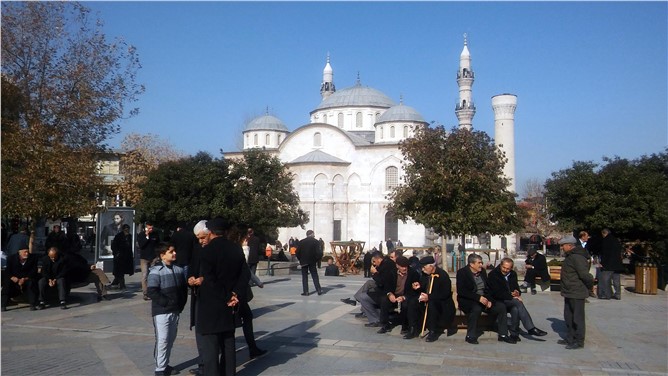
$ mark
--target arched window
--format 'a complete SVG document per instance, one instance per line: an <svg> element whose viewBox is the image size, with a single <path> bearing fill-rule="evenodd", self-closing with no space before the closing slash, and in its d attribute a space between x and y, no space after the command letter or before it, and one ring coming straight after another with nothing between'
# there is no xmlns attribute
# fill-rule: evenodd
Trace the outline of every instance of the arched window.
<svg viewBox="0 0 668 376"><path fill-rule="evenodd" d="M265 145L269 145L270 143L270 136L269 134L265 134Z"/></svg>
<svg viewBox="0 0 668 376"><path fill-rule="evenodd" d="M380 126L379 131L379 139L381 139L381 141L384 137L384 127L382 126Z"/></svg>
<svg viewBox="0 0 668 376"><path fill-rule="evenodd" d="M277 136L277 143L279 146L281 142L281 138L282 138L280 134Z"/></svg>
<svg viewBox="0 0 668 376"><path fill-rule="evenodd" d="M390 136L388 137L392 138L395 138L395 128L396 127L392 126L390 128Z"/></svg>
<svg viewBox="0 0 668 376"><path fill-rule="evenodd" d="M344 114L340 112L339 114L338 112L338 126L339 128L343 128L344 126Z"/></svg>
<svg viewBox="0 0 668 376"><path fill-rule="evenodd" d="M318 147L322 146L321 143L321 133L317 132L314 135L313 141L313 145L314 147Z"/></svg>
<svg viewBox="0 0 668 376"><path fill-rule="evenodd" d="M356 127L360 128L362 127L363 119L362 112L357 112L356 117Z"/></svg>
<svg viewBox="0 0 668 376"><path fill-rule="evenodd" d="M248 134L247 133L245 138L246 138L245 144L246 146L250 146L250 135Z"/></svg>
<svg viewBox="0 0 668 376"><path fill-rule="evenodd" d="M380 112L376 112L375 115L375 122L378 122L380 116Z"/></svg>
<svg viewBox="0 0 668 376"><path fill-rule="evenodd" d="M257 146L258 144L258 134L254 134L254 146Z"/></svg>
<svg viewBox="0 0 668 376"><path fill-rule="evenodd" d="M404 126L403 131L403 136L404 138L408 138L409 136L409 128L408 126Z"/></svg>
<svg viewBox="0 0 668 376"><path fill-rule="evenodd" d="M386 168L385 173L385 189L387 190L391 190L396 187L398 186L398 168L393 166L391 166Z"/></svg>

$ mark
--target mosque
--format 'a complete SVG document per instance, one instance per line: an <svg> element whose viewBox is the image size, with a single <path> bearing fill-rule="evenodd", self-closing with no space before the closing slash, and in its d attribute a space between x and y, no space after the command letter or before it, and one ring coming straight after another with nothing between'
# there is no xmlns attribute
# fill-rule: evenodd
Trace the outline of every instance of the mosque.
<svg viewBox="0 0 668 376"><path fill-rule="evenodd" d="M396 103L382 92L357 82L354 86L339 90L335 87L333 69L328 55L320 91L322 102L310 112L310 122L290 132L281 120L269 113L251 120L243 130L243 149L262 148L276 156L289 167L294 176L294 189L299 193L301 208L309 214L310 222L305 226L325 241L353 239L366 242L368 250L387 239L400 240L404 246L422 247L433 244L438 236L423 226L412 221L404 222L398 220L387 208L389 202L386 197L394 187L400 184L403 172L401 165L403 158L399 149L399 142L412 136L416 127L428 124L418 111L402 102ZM495 143L505 151L508 161L504 172L511 180L511 190L515 191L514 180L514 112L516 105L516 95L503 94L492 97L492 105L495 115ZM459 87L459 99L455 111L460 127L471 129L476 107L472 98L472 88L475 78L466 36L456 79ZM515 235L505 237L492 237L488 244L474 236L467 236L466 248L485 247L515 249ZM291 237L303 238L306 231L296 228L279 228L279 240L284 241ZM442 239L450 249L458 239ZM225 153L228 158L240 157L238 153Z"/></svg>

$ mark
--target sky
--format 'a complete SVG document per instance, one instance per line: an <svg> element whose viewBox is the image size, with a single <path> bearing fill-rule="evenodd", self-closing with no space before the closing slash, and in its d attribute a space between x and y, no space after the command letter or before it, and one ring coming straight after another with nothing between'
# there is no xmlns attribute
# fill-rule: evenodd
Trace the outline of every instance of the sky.
<svg viewBox="0 0 668 376"><path fill-rule="evenodd" d="M121 37L137 48L142 66L137 79L147 88L137 103L140 114L120 122L122 131L108 143L116 148L127 133L156 134L189 155L203 150L219 157L219 151L239 151L242 128L250 119L268 112L282 120L291 131L309 122L309 113L322 101L319 91L328 52L330 56L337 90L353 86L359 74L361 84L381 91L395 101L414 107L426 120L451 128L458 125L454 110L458 97L456 74L466 32L475 78L472 95L477 108L472 127L495 137L491 96L510 92L518 96L515 124L516 183L519 194L527 180L547 180L553 172L571 167L574 160L601 163L604 156L632 159L664 151L668 144L668 2L649 2L84 2L105 23L104 30L109 38Z"/></svg>

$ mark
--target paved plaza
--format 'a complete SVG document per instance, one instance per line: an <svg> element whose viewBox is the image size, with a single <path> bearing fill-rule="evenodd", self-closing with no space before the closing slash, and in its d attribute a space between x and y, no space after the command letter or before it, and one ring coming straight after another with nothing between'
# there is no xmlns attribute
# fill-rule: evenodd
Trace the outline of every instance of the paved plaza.
<svg viewBox="0 0 668 376"><path fill-rule="evenodd" d="M253 288L255 297L251 304L255 315L254 326L259 346L270 351L266 356L250 360L241 329L236 330L238 375L479 375L510 374L546 375L666 375L668 342L667 293L659 290L657 295L640 295L632 292L633 276L624 278L626 290L621 301L591 299L586 306L587 332L585 348L581 350L566 350L556 343L565 329L563 318L563 299L558 292L540 292L534 296L525 294L525 302L538 328L548 331L548 336L538 338L524 337L516 346L498 342L495 333L484 333L478 346L465 343L463 330L450 337L442 336L437 342L427 343L420 339L404 340L396 327L390 334L376 334L377 328L366 328L363 321L354 317L360 308L341 303L340 299L352 296L365 280L362 276L323 277L324 267L320 272L324 294L301 297L301 274L281 276L261 276L265 283L264 289ZM110 301L97 302L93 285L73 290L68 311L54 307L30 312L27 305L11 306L2 315L2 375L153 375L153 336L149 302L143 301L139 283L139 274L130 277L127 292L112 292ZM169 363L185 375L196 365L195 333L188 329L189 313L188 308L181 316L178 337Z"/></svg>

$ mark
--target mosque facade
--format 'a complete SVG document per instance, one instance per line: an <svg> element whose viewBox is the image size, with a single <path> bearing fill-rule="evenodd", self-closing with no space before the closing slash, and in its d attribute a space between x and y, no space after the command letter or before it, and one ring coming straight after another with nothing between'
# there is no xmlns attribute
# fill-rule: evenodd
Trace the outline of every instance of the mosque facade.
<svg viewBox="0 0 668 376"><path fill-rule="evenodd" d="M320 91L322 102L309 113L309 123L290 132L280 119L267 113L250 121L243 130L243 149L261 148L278 157L294 175L294 189L299 195L301 208L309 214L310 222L305 226L326 242L352 239L366 242L368 250L389 239L401 241L403 245L419 247L431 245L438 236L425 227L410 220L405 223L396 219L387 208L389 202L386 197L401 181L403 174L402 164L403 158L398 146L401 141L412 136L416 127L429 125L419 112L401 101L396 103L382 92L361 84L359 78L354 86L339 90L335 87L333 70L328 55ZM468 45L465 38L457 78L460 98L455 109L460 127L471 129L476 109L472 97L473 73ZM303 238L306 230L295 228L279 228L279 239L282 243L291 237ZM485 246L494 248L515 246L493 236L491 242ZM509 128L512 139L513 120L506 119L502 126L505 133ZM467 246L472 248L479 244L477 237L467 237ZM513 97L500 100L504 105L512 101ZM226 153L226 157L238 157L240 153ZM503 139L510 145L507 135Z"/></svg>

